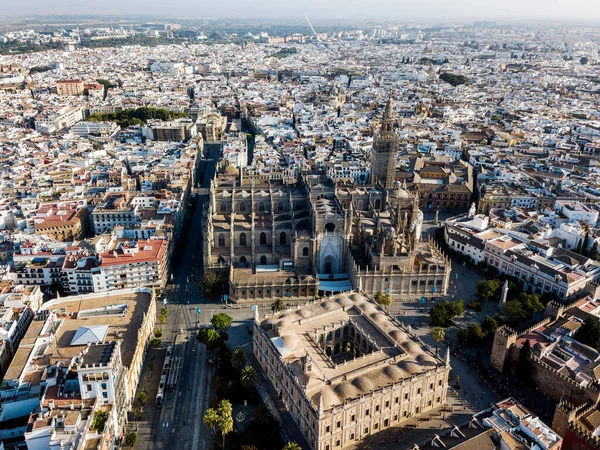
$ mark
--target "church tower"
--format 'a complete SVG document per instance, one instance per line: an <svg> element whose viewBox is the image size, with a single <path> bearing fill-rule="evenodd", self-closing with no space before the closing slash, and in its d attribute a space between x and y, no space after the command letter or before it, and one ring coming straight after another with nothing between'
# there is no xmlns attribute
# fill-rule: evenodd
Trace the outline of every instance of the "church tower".
<svg viewBox="0 0 600 450"><path fill-rule="evenodd" d="M371 183L382 186L386 189L392 189L394 185L396 166L396 160L399 144L399 139L393 129L394 119L392 115L392 104L390 98L386 105L380 130L376 133L374 137L371 158Z"/></svg>

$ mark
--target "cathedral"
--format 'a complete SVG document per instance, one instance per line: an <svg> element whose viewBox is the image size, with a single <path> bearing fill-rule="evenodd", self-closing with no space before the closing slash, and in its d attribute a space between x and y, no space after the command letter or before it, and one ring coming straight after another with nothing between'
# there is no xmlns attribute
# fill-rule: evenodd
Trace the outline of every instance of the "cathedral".
<svg viewBox="0 0 600 450"><path fill-rule="evenodd" d="M238 169L226 163L220 164L212 181L203 219L204 233L204 271L214 271L229 280L229 296L232 301L241 303L270 302L279 297L287 301L305 301L321 295L352 290L362 291L369 295L379 292L390 294L395 301L445 295L449 286L450 262L434 243L420 239L423 215L419 207L418 195L413 195L395 180L395 165L399 141L393 127L392 103L388 100L380 129L375 133L371 159L371 184L366 186L336 182L319 173L301 173L294 178L273 172L263 174L243 168Z"/></svg>

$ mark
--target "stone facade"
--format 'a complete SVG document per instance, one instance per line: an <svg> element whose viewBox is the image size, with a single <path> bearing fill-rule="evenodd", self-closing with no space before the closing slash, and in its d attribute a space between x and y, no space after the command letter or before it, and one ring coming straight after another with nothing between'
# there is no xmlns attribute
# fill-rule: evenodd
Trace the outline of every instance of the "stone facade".
<svg viewBox="0 0 600 450"><path fill-rule="evenodd" d="M421 242L423 215L418 206L418 195L413 195L396 182L389 188L378 186L360 186L333 181L322 174L300 173L293 179L277 171L261 174L243 168L238 170L226 161L222 161L212 182L204 214L204 269L216 272L229 279L230 297L235 302L266 302L278 297L293 301L304 301L321 294L358 289L372 294L379 291L390 293L394 299L413 299L425 296L443 296L447 291L450 273L450 263L444 254L431 242ZM397 142L391 127L391 107L388 103L381 132L381 139ZM375 154L372 164L379 164Z"/></svg>
<svg viewBox="0 0 600 450"><path fill-rule="evenodd" d="M371 301L359 294L350 293L262 318L255 316L254 353L313 450L329 450L352 446L367 436L389 427L398 425L409 418L445 404L448 385L449 355L444 360L426 348L420 340Z"/></svg>
<svg viewBox="0 0 600 450"><path fill-rule="evenodd" d="M396 161L399 145L399 139L393 130L394 119L392 115L392 105L390 99L386 106L380 132L374 136L371 160L371 183L389 189L393 188L395 180L396 168Z"/></svg>

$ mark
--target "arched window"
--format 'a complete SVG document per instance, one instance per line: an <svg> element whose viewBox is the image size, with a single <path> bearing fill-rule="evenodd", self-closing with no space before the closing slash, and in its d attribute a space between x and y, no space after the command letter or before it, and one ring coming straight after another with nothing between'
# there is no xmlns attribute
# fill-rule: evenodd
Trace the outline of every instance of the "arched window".
<svg viewBox="0 0 600 450"><path fill-rule="evenodd" d="M246 235L245 233L241 233L239 236L239 242L240 246L246 246Z"/></svg>
<svg viewBox="0 0 600 450"><path fill-rule="evenodd" d="M240 202L239 206L239 210L242 212L245 212L246 210L246 203L244 202Z"/></svg>
<svg viewBox="0 0 600 450"><path fill-rule="evenodd" d="M218 263L221 264L225 263L225 262L224 258L220 256L218 259Z"/></svg>
<svg viewBox="0 0 600 450"><path fill-rule="evenodd" d="M278 211L284 211L284 205L282 201L279 201L278 204Z"/></svg>
<svg viewBox="0 0 600 450"><path fill-rule="evenodd" d="M309 256L309 249L308 247L304 247L302 251L302 255L305 256Z"/></svg>
<svg viewBox="0 0 600 450"><path fill-rule="evenodd" d="M262 232L260 235L259 239L260 245L267 245L267 236L265 232Z"/></svg>
<svg viewBox="0 0 600 450"><path fill-rule="evenodd" d="M325 227L325 230L329 232L333 232L335 229L335 224L333 223L327 223Z"/></svg>
<svg viewBox="0 0 600 450"><path fill-rule="evenodd" d="M220 247L224 247L225 245L225 238L223 234L219 234L218 239L218 246Z"/></svg>
<svg viewBox="0 0 600 450"><path fill-rule="evenodd" d="M266 265L267 263L267 259L265 255L264 255L262 256L261 256L260 260L260 264L262 265Z"/></svg>
<svg viewBox="0 0 600 450"><path fill-rule="evenodd" d="M227 210L227 206L225 202L221 202L219 206L220 213L221 212L226 212Z"/></svg>
<svg viewBox="0 0 600 450"><path fill-rule="evenodd" d="M260 212L264 212L265 210L265 205L263 201L260 201L258 205L258 211Z"/></svg>
<svg viewBox="0 0 600 450"><path fill-rule="evenodd" d="M245 256L241 256L239 261L241 262L239 263L246 263L247 261L246 257Z"/></svg>
<svg viewBox="0 0 600 450"><path fill-rule="evenodd" d="M281 232L280 237L280 245L286 245L286 241L287 237L285 232Z"/></svg>

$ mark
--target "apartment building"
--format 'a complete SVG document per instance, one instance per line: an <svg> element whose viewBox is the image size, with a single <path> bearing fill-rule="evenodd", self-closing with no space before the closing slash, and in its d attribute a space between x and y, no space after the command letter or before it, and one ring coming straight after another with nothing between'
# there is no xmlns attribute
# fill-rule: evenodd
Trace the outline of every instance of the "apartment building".
<svg viewBox="0 0 600 450"><path fill-rule="evenodd" d="M134 208L131 204L131 199L120 193L111 193L106 195L103 201L95 207L91 214L91 219L92 231L96 234L101 234L112 229L115 225L125 225L137 223L137 219Z"/></svg>
<svg viewBox="0 0 600 450"><path fill-rule="evenodd" d="M58 203L56 204L43 204L37 212L34 227L36 235L46 235L55 240L63 242L82 238L88 233L89 227L89 213L85 205L81 205L78 203Z"/></svg>
<svg viewBox="0 0 600 450"><path fill-rule="evenodd" d="M75 96L82 95L84 91L84 84L82 80L62 80L56 82L56 90L58 95L63 96Z"/></svg>
<svg viewBox="0 0 600 450"><path fill-rule="evenodd" d="M196 136L197 130L195 123L188 119L179 120L168 122L163 122L159 124L152 124L152 131L153 139L157 141L172 142L186 142Z"/></svg>
<svg viewBox="0 0 600 450"><path fill-rule="evenodd" d="M58 434L66 428L76 434L81 445L87 448L110 448L118 444L127 423L127 411L131 408L139 378L145 353L154 328L156 316L156 303L152 289L132 289L113 292L109 298L102 294L88 294L77 298L65 297L47 302L34 319L26 333L6 374L0 392L0 422L4 430L18 436L20 431L30 448L49 448L49 442L57 442L52 430ZM101 413L103 426L91 429L92 419ZM51 413L56 409L73 413L64 418Z"/></svg>
<svg viewBox="0 0 600 450"><path fill-rule="evenodd" d="M100 261L99 265L100 271L92 275L95 292L118 289L141 287L164 287L167 281L168 263L168 239L146 239L132 243L125 241L119 242L114 249L99 253L98 257Z"/></svg>

